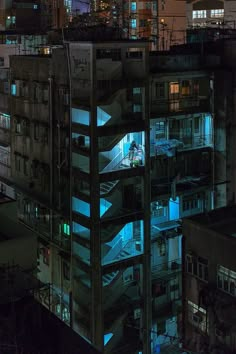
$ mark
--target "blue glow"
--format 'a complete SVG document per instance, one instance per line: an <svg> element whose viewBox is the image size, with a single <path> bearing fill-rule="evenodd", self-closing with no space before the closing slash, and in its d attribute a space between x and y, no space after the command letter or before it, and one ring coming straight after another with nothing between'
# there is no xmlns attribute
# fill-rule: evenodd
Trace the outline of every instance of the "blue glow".
<svg viewBox="0 0 236 354"><path fill-rule="evenodd" d="M137 3L135 2L131 2L131 11L136 11L137 5Z"/></svg>
<svg viewBox="0 0 236 354"><path fill-rule="evenodd" d="M72 208L74 212L80 213L88 217L90 217L90 204L75 197L72 197Z"/></svg>
<svg viewBox="0 0 236 354"><path fill-rule="evenodd" d="M100 217L102 217L106 212L112 205L113 204L109 202L105 199L101 198L100 201Z"/></svg>
<svg viewBox="0 0 236 354"><path fill-rule="evenodd" d="M110 121L111 116L99 107L97 107L97 124L98 126L102 126L108 122L109 119Z"/></svg>
<svg viewBox="0 0 236 354"><path fill-rule="evenodd" d="M169 220L175 220L179 219L180 215L179 201L179 197L175 197L177 198L174 200L171 198L170 197L169 204Z"/></svg>
<svg viewBox="0 0 236 354"><path fill-rule="evenodd" d="M14 97L16 94L16 84L12 84L11 87L11 93Z"/></svg>
<svg viewBox="0 0 236 354"><path fill-rule="evenodd" d="M90 230L87 228L75 222L73 222L72 225L73 233L75 233L79 235L79 236L83 238L88 239L90 238Z"/></svg>
<svg viewBox="0 0 236 354"><path fill-rule="evenodd" d="M131 19L130 24L131 28L135 29L137 26L137 20L135 19Z"/></svg>
<svg viewBox="0 0 236 354"><path fill-rule="evenodd" d="M212 118L210 114L206 114L208 115L205 115L204 124L205 122L205 134L206 144L210 144L212 143L211 138L213 133L212 122Z"/></svg>
<svg viewBox="0 0 236 354"><path fill-rule="evenodd" d="M113 336L113 333L107 333L109 334L105 334L104 337L104 346L106 346L106 345Z"/></svg>
<svg viewBox="0 0 236 354"><path fill-rule="evenodd" d="M81 124L85 125L89 125L90 123L90 113L87 111L79 109L72 108L72 122Z"/></svg>

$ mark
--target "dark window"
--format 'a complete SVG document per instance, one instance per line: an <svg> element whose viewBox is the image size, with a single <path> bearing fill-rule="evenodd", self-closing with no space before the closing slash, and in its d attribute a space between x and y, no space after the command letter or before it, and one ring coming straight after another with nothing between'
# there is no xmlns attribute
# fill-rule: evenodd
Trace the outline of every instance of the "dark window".
<svg viewBox="0 0 236 354"><path fill-rule="evenodd" d="M63 262L63 276L65 280L70 280L70 266L67 264L69 263Z"/></svg>
<svg viewBox="0 0 236 354"><path fill-rule="evenodd" d="M50 259L50 249L48 248L44 248L43 253L43 263L47 265L49 265Z"/></svg>

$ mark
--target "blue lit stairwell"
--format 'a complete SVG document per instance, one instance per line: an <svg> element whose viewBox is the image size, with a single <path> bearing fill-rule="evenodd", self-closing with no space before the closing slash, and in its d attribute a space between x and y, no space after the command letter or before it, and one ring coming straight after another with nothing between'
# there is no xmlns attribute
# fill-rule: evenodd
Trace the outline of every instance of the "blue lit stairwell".
<svg viewBox="0 0 236 354"><path fill-rule="evenodd" d="M143 251L143 225L142 221L138 221L139 225L135 226L133 222L126 224L114 238L110 241L103 244L103 253L104 255L102 259L102 264L108 264L122 259L132 257L141 254Z"/></svg>
<svg viewBox="0 0 236 354"><path fill-rule="evenodd" d="M138 133L131 133L124 135L119 135L114 137L112 136L108 136L102 137L101 144L101 148L103 145L104 150L99 153L100 173L104 173L125 168L131 168L130 153L129 149L132 141L135 141L138 148L134 149L133 159L139 163L134 166L144 165L145 161L144 156L143 135L142 131ZM104 160L105 157L109 162L105 166L101 164ZM108 146L112 146L112 149L106 150Z"/></svg>

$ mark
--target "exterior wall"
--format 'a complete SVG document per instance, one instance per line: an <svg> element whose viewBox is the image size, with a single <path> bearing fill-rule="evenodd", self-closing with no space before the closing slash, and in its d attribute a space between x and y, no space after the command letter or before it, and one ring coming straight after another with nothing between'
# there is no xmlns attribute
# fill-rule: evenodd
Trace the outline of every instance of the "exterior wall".
<svg viewBox="0 0 236 354"><path fill-rule="evenodd" d="M180 44L185 43L185 32L186 28L185 11L185 1L179 0L181 1L170 1L166 2L160 1L149 2L141 1L134 2L128 1L124 2L123 17L123 27L126 28L128 38L136 38L138 39L143 38L152 40L151 49L168 50L171 45Z"/></svg>
<svg viewBox="0 0 236 354"><path fill-rule="evenodd" d="M234 297L225 293L221 290L217 289L217 270L220 265L231 270L235 270L235 258L234 253L235 241L234 237L226 236L201 225L196 222L189 220L183 220L183 232L185 239L183 252L185 261L185 269L183 274L184 290L184 311L185 315L184 324L184 335L186 348L188 348L198 352L209 345L211 348L222 345L222 350L225 354L235 350L234 345L230 340L234 335L235 330L233 325L235 316L235 308L233 307ZM196 258L199 257L206 259L208 262L208 280L203 282L199 277L188 273L187 264L187 258L189 254ZM200 325L193 324L189 319L188 308L188 302L189 300L207 311L208 334L202 330ZM226 321L228 325L227 333L224 341L215 333L215 328L220 328ZM206 300L206 292L211 300ZM217 229L217 220L220 223L219 219L215 220L216 224L215 229ZM227 225L223 228L227 231ZM206 307L207 301L211 301ZM230 307L231 314L228 313ZM209 220L209 226L212 224Z"/></svg>

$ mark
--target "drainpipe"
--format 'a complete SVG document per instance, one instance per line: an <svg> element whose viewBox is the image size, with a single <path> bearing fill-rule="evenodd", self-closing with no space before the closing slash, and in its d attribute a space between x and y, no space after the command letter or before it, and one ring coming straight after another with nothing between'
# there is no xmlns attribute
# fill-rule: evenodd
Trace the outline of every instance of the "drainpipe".
<svg viewBox="0 0 236 354"><path fill-rule="evenodd" d="M65 46L68 73L69 95L69 149L69 158L68 156L69 161L68 165L69 165L69 213L70 235L71 243L70 264L70 290L69 294L70 302L70 325L73 329L73 245L72 222L72 89L71 70L70 53L69 42L65 43L63 39Z"/></svg>
<svg viewBox="0 0 236 354"><path fill-rule="evenodd" d="M52 77L50 77L48 78L49 86L49 120L50 126L49 124L50 130L49 147L50 167L50 235L51 241L53 238L53 213L52 209L53 199L53 122L52 103L52 96L53 98L52 87L53 81Z"/></svg>

